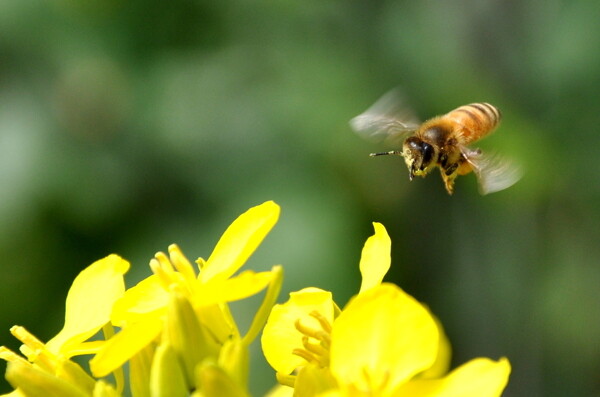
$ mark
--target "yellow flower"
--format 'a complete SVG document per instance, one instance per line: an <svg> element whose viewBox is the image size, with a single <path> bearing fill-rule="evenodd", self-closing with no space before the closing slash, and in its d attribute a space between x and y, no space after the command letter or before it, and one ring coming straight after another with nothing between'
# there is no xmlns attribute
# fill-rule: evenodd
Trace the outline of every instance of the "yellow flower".
<svg viewBox="0 0 600 397"><path fill-rule="evenodd" d="M290 300L273 308L262 337L263 351L267 360L276 371L280 383L294 388L294 396L326 395L342 396L499 396L506 384L510 370L509 362L504 358L497 362L483 358L473 360L445 376L449 361L450 349L440 324L427 308L396 286L381 282L390 265L390 239L382 225L374 223L375 235L368 239L362 252L360 267L363 278L360 291L341 312L337 307L329 292L313 288L309 288L290 294Z"/></svg>
<svg viewBox="0 0 600 397"><path fill-rule="evenodd" d="M44 395L77 396L89 396L101 389L107 396L112 388L102 382L97 382L91 377L77 364L68 358L76 355L89 353L98 349L102 342L85 342L109 322L112 304L123 295L125 289L123 275L129 268L129 263L116 255L111 255L94 263L80 273L75 279L67 295L65 321L63 329L45 345L23 327L15 326L11 328L11 333L23 343L20 350L26 359L4 347L0 347L0 357L8 362L6 378L17 390L15 395L36 396Z"/></svg>
<svg viewBox="0 0 600 397"><path fill-rule="evenodd" d="M112 309L115 302L123 296L125 289L123 275L128 271L130 266L128 262L118 256L113 254L93 264L79 274L74 281L66 299L66 310L64 327L58 334L47 343L47 347L50 351L67 356L87 353L90 349L94 349L95 342L83 343L109 322Z"/></svg>
<svg viewBox="0 0 600 397"><path fill-rule="evenodd" d="M334 317L335 306L330 292L315 288L306 288L300 291L290 293L290 298L286 303L275 305L272 310L262 335L261 341L264 355L271 366L279 373L284 375L291 374L294 370L307 362L306 357L292 353L305 351L303 340L307 336L296 328L296 324L303 326L307 329L320 329L319 317L323 323L332 324ZM319 342L319 336L315 335L309 342L313 343ZM319 318L312 317L311 313L318 313ZM322 336L329 336L325 331ZM315 357L316 361L320 357Z"/></svg>
<svg viewBox="0 0 600 397"><path fill-rule="evenodd" d="M396 286L382 281L391 264L391 241L384 227L374 222L375 234L365 242L359 266L362 276L360 291L342 310L336 305L330 292L315 288L307 288L290 294L289 302L274 306L282 283L283 271L279 265L266 272L237 272L275 224L279 215L279 208L274 202L267 202L249 210L236 219L225 232L207 261L197 259L197 270L176 245L169 246L169 254L157 253L150 263L153 274L127 291L122 277L130 264L114 254L94 263L80 273L68 292L64 328L46 344L20 326L11 327L12 334L23 343L20 349L21 355L0 346L0 357L8 362L6 378L15 389L9 396L120 397L124 387L122 364L129 362L130 392L137 397L163 396L186 397L248 397L249 345L262 330L262 346L266 359L276 370L279 384L268 396L302 396L491 397L500 395L508 380L510 365L505 358L495 361L485 358L474 359L449 373L450 347L441 325L426 307ZM250 297L265 289L264 297L247 332L242 336L229 309L229 302ZM89 365L93 377L70 358L83 354L95 354ZM112 372L117 386L97 379ZM89 340L102 329L106 340ZM113 326L122 328L116 335Z"/></svg>
<svg viewBox="0 0 600 397"><path fill-rule="evenodd" d="M342 395L356 396L365 395L396 396L471 396L476 397L499 396L506 384L510 370L508 360L502 359L497 362L482 358L473 360L455 370L445 377L437 379L426 379L417 376L435 363L438 354L439 338L439 329L434 319L425 307L394 285L383 284L354 298L335 321L331 335L331 372L337 381Z"/></svg>
<svg viewBox="0 0 600 397"><path fill-rule="evenodd" d="M136 367L143 368L148 356L158 358L165 363L161 368L169 367L173 354L183 363L184 376L189 387L193 387L196 380L199 363L207 359L216 362L223 353L222 349L225 344L234 341L243 342L245 349L259 332L278 293L281 282L282 272L279 266L270 271L257 273L249 271L234 275L262 241L277 221L280 210L278 205L270 201L249 210L237 218L226 230L207 261L198 258L199 273L175 244L169 247L169 256L159 252L149 264L154 274L127 291L114 306L111 317L113 325L121 328L120 332L106 342L90 363L91 372L98 377L105 376L131 359ZM254 295L267 287L269 291L248 333L242 337L226 303ZM140 379L132 379L132 384L143 384L148 376L152 377L152 373L142 374L132 370L132 375ZM151 370L158 375L162 372Z"/></svg>
<svg viewBox="0 0 600 397"><path fill-rule="evenodd" d="M437 355L439 333L436 323L425 307L394 285L390 284L383 284L354 297L335 321L331 334L332 343L330 351L331 359L331 371L335 378L340 380L343 386L353 390L386 394L419 373L433 365Z"/></svg>
<svg viewBox="0 0 600 397"><path fill-rule="evenodd" d="M290 293L290 299L284 304L274 306L264 329L261 341L264 354L268 362L278 373L282 377L290 374L293 370L307 362L306 358L299 355L306 351L303 339L310 343L329 343L318 339L325 334L321 332L313 337L306 339L306 330L311 329L319 329L324 323L333 324L334 314L339 314L340 310L333 300L331 292L312 287ZM390 252L391 248L391 241L383 225L377 223L373 223L375 234L366 241L363 249L359 266L362 275L361 292L379 285L390 266L391 260ZM326 359L329 357L317 357L313 359ZM298 326L303 327L303 332L297 329Z"/></svg>

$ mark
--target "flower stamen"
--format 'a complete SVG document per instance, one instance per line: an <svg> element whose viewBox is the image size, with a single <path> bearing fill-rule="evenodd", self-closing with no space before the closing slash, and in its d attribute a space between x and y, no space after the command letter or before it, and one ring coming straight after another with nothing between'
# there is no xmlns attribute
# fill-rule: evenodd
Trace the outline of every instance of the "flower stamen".
<svg viewBox="0 0 600 397"><path fill-rule="evenodd" d="M316 364L322 368L328 367L330 362L329 358L331 341L331 326L328 320L322 314L317 311L312 311L309 315L318 321L320 328L312 328L301 323L300 319L296 320L295 326L298 331L303 334L302 342L303 346L303 349L295 349L291 352L297 356L304 358L307 362ZM316 343L311 343L311 338L317 341Z"/></svg>
<svg viewBox="0 0 600 397"><path fill-rule="evenodd" d="M24 363L28 363L28 361L21 356L9 349L1 345L0 350L0 359L2 359L8 362L14 362L16 361Z"/></svg>
<svg viewBox="0 0 600 397"><path fill-rule="evenodd" d="M175 272L175 270L168 257L161 251L160 251L155 254L155 258L159 263L162 269L169 275Z"/></svg>
<svg viewBox="0 0 600 397"><path fill-rule="evenodd" d="M320 324L322 329L329 335L330 334L332 329L331 325L325 316L323 316L320 312L316 311L312 311L310 314L312 317L318 320Z"/></svg>
<svg viewBox="0 0 600 397"><path fill-rule="evenodd" d="M294 387L297 376L293 375L288 375L277 372L276 374L276 378L278 383L285 386Z"/></svg>
<svg viewBox="0 0 600 397"><path fill-rule="evenodd" d="M312 354L313 360L310 362L316 362L319 366L323 368L329 366L329 350L320 344L310 343L309 338L304 335L302 342L306 353Z"/></svg>
<svg viewBox="0 0 600 397"><path fill-rule="evenodd" d="M22 326L14 326L10 328L11 334L25 345L30 349L34 351L43 349L45 347L44 344Z"/></svg>
<svg viewBox="0 0 600 397"><path fill-rule="evenodd" d="M165 289L168 290L170 284L171 284L172 280L169 274L165 271L160 262L156 258L152 258L149 263L149 266L154 274L156 275Z"/></svg>
<svg viewBox="0 0 600 397"><path fill-rule="evenodd" d="M293 349L292 354L293 354L300 357L304 359L308 362L318 362L317 358L311 353L309 351L302 349Z"/></svg>
<svg viewBox="0 0 600 397"><path fill-rule="evenodd" d="M200 272L204 269L206 264L206 260L203 258L199 257L195 262Z"/></svg>
<svg viewBox="0 0 600 397"><path fill-rule="evenodd" d="M193 295L194 289L193 285L196 281L196 275L192 266L176 244L169 245L169 256L162 252L156 253L154 258L150 259L150 267L153 272L159 279L163 288L168 291L173 290L174 286L178 286L178 290L187 295Z"/></svg>
<svg viewBox="0 0 600 397"><path fill-rule="evenodd" d="M183 275L185 279L192 280L196 278L196 274L193 267L189 261L182 252L180 248L176 244L172 244L168 247L170 262L175 268L179 272Z"/></svg>
<svg viewBox="0 0 600 397"><path fill-rule="evenodd" d="M47 349L45 345L32 334L23 327L21 326L14 326L10 328L11 334L24 344L20 346L19 351L32 363L34 363L47 370L52 370L56 367L57 357Z"/></svg>
<svg viewBox="0 0 600 397"><path fill-rule="evenodd" d="M326 356L329 354L329 350L320 344L314 343L310 343L309 338L305 336L304 336L302 341L303 343L304 348L308 351L318 356Z"/></svg>

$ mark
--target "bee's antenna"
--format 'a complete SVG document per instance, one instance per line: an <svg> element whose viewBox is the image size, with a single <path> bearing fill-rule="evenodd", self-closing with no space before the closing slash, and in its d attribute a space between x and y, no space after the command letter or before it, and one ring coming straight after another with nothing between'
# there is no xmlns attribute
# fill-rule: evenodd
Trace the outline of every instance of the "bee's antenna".
<svg viewBox="0 0 600 397"><path fill-rule="evenodd" d="M402 152L400 151L390 151L386 152L382 152L372 153L370 155L371 157L387 155L398 155L402 156Z"/></svg>

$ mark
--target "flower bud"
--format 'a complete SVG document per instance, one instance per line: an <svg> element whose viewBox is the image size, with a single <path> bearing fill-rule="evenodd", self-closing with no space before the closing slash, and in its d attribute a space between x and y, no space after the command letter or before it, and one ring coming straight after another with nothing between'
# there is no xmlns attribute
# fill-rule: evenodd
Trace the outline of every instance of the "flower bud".
<svg viewBox="0 0 600 397"><path fill-rule="evenodd" d="M163 339L169 344L180 359L183 365L188 384L192 385L196 365L206 358L216 359L220 348L205 328L198 320L197 316L189 301L181 294L174 292L171 295L167 311L167 317Z"/></svg>
<svg viewBox="0 0 600 397"><path fill-rule="evenodd" d="M150 379L150 385L151 397L188 397L188 389L184 371L177 355L172 347L168 344L161 344L156 350L151 368Z"/></svg>

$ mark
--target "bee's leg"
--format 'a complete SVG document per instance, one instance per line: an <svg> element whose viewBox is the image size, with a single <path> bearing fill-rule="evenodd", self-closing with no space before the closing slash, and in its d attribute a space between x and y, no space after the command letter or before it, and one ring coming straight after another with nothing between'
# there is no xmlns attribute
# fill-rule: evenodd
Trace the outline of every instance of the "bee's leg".
<svg viewBox="0 0 600 397"><path fill-rule="evenodd" d="M444 169L444 174L448 176L454 174L455 174L456 171L459 165L458 163L455 163L451 165Z"/></svg>
<svg viewBox="0 0 600 397"><path fill-rule="evenodd" d="M457 171L459 166L458 162L453 164L449 165L445 168L440 168L441 173L447 192L452 196L454 189L454 181L458 175Z"/></svg>

